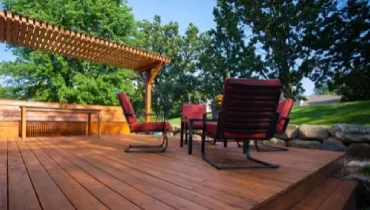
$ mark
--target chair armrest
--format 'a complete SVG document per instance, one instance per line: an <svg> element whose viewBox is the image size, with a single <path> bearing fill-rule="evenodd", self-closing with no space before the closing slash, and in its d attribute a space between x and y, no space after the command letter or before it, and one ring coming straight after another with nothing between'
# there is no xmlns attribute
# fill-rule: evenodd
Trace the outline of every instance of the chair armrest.
<svg viewBox="0 0 370 210"><path fill-rule="evenodd" d="M214 114L211 112L207 112L203 114L203 119L207 119L207 116L210 114Z"/></svg>

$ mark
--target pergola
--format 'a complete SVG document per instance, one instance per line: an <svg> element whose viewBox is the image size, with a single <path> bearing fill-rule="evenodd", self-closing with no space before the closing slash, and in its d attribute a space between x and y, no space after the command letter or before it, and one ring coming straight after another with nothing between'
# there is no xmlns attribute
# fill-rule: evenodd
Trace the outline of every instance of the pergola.
<svg viewBox="0 0 370 210"><path fill-rule="evenodd" d="M22 14L17 15L13 12L10 14L5 10L0 13L0 42L5 42L9 44L16 45L41 51L50 53L54 53L70 57L77 59L90 61L117 67L124 69L130 69L142 74L145 81L145 113L151 113L151 95L152 83L161 68L170 62L169 58L153 53L134 48L127 45L115 42L110 40L94 37L88 35L63 28L59 26L51 25L47 22L39 21L35 19L30 20L28 17L23 17ZM145 119L149 121L149 117Z"/></svg>

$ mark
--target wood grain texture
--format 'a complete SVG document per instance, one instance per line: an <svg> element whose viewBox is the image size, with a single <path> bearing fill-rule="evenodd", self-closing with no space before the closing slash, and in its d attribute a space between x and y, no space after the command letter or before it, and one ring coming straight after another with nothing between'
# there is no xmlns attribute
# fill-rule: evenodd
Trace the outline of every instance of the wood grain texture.
<svg viewBox="0 0 370 210"><path fill-rule="evenodd" d="M8 143L8 183L9 195L8 199L9 205L9 209L41 209L37 196L25 165L24 164L22 157L15 141L9 138Z"/></svg>
<svg viewBox="0 0 370 210"><path fill-rule="evenodd" d="M296 204L294 206L291 210L307 210L318 209L322 204L338 187L340 185L342 181L338 179L330 178L324 182L318 187Z"/></svg>
<svg viewBox="0 0 370 210"><path fill-rule="evenodd" d="M8 170L8 163L7 165L8 159L8 154L7 140L4 138L0 138L0 210L7 210L8 208L7 204L8 206L7 200L8 200L7 196L8 190L7 192L8 182L7 178Z"/></svg>
<svg viewBox="0 0 370 210"><path fill-rule="evenodd" d="M96 197L92 195L84 188L54 161L41 149L32 141L27 141L27 144L32 150L42 165L48 172L55 182L63 192L63 193L69 200L75 208L80 209L109 209L99 201Z"/></svg>
<svg viewBox="0 0 370 210"><path fill-rule="evenodd" d="M257 152L252 149L252 155L262 160L278 162L281 167L277 169L216 170L200 158L200 145L198 141L194 141L194 155L187 155L187 149L178 147L179 138L170 138L168 150L164 153L156 154L133 154L122 152L129 144L145 141L149 143L157 143L160 139L147 135L103 135L101 139L85 136L51 137L30 137L23 141L0 141L0 161L9 161L9 206L13 209L26 208L61 209L217 209L257 209L271 207L271 203L275 204L274 208L289 209L292 201L286 199L290 197L293 201L299 198L306 203L312 203L315 208L324 205L329 198L333 201L337 199L348 200L349 193L343 197L345 190L339 195L330 194L333 188L339 189L341 185L320 183L316 184L316 180L320 180L324 177L328 178L337 159L341 157L342 153L301 149L293 148L286 152ZM207 145L211 158L228 161L246 161L245 156L241 154L241 150L234 144L229 144L228 148L218 145ZM317 196L315 187L329 186L325 200L316 201L313 197ZM6 185L6 180L1 178L0 170L0 187ZM343 189L353 189L353 186L343 185ZM312 195L310 200L306 195ZM323 204L318 205L313 202Z"/></svg>
<svg viewBox="0 0 370 210"><path fill-rule="evenodd" d="M341 210L343 209L347 209L346 206L347 203L352 196L353 192L357 185L357 181L342 181L341 183L336 189L323 203L318 210L335 209Z"/></svg>
<svg viewBox="0 0 370 210"><path fill-rule="evenodd" d="M24 141L17 141L17 144L21 152L26 167L27 167L31 180L36 191L39 199L42 204L43 209L74 209L73 205L69 201L64 195L60 189L54 182L52 178L41 164L37 158L33 153L28 147Z"/></svg>

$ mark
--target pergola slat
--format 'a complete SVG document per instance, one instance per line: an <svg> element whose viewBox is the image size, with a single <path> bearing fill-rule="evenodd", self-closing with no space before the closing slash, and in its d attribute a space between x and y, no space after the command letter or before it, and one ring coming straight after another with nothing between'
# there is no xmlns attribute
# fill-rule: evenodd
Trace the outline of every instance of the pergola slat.
<svg viewBox="0 0 370 210"><path fill-rule="evenodd" d="M34 27L33 25L29 23L29 19L27 18L26 17L27 23L27 33L25 39L25 45L23 46L28 47L32 46L31 45L30 43L32 38L32 35Z"/></svg>
<svg viewBox="0 0 370 210"><path fill-rule="evenodd" d="M12 25L13 21L12 18L6 18L6 41L9 43L13 44L11 37L12 35L12 28L13 30Z"/></svg>
<svg viewBox="0 0 370 210"><path fill-rule="evenodd" d="M18 44L20 45L24 45L25 41L25 39L27 31L27 24L25 22L21 21L21 26L20 24L21 30L21 32L20 32Z"/></svg>
<svg viewBox="0 0 370 210"><path fill-rule="evenodd" d="M9 14L6 12L0 12L0 41L3 42L5 41L10 44L18 45L38 50L59 54L78 59L94 61L95 62L110 65L126 69L131 69L141 71L147 71L156 68L161 62L163 66L171 61L169 58L152 53L130 47L126 45L117 43L113 41L96 38L83 34L73 32L73 31L61 29L60 27L51 26L47 23L43 23L34 19L23 18L22 15L18 16L13 13Z"/></svg>
<svg viewBox="0 0 370 210"><path fill-rule="evenodd" d="M0 15L0 41L3 42L5 41L5 17Z"/></svg>
<svg viewBox="0 0 370 210"><path fill-rule="evenodd" d="M20 26L20 22L18 21L13 21L14 35L12 37L12 41L14 44L18 44L19 32L20 32L19 28Z"/></svg>

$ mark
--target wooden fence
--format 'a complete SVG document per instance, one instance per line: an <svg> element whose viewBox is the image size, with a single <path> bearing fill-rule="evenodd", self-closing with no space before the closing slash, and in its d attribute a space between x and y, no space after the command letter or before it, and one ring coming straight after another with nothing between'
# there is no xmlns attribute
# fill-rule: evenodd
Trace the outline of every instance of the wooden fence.
<svg viewBox="0 0 370 210"><path fill-rule="evenodd" d="M21 130L21 111L20 106L32 106L52 108L61 108L59 107L78 109L101 109L100 117L101 123L101 134L120 134L129 133L129 129L121 109L121 107L117 106L82 105L74 104L66 104L37 102L8 100L0 100L0 137L19 137ZM70 114L72 113L50 112L43 113L35 112L29 112L27 115L27 136L47 136L70 135L83 135L87 134L87 126L88 114L78 113ZM97 134L98 129L97 120L97 116L93 114L92 117L92 134Z"/></svg>

